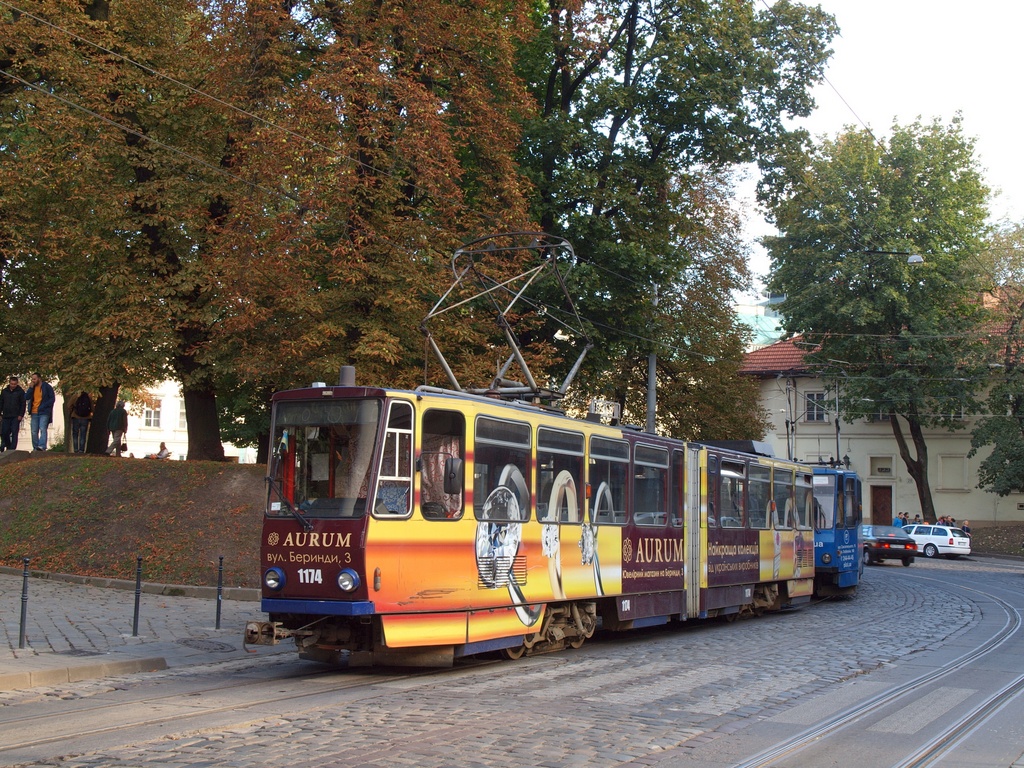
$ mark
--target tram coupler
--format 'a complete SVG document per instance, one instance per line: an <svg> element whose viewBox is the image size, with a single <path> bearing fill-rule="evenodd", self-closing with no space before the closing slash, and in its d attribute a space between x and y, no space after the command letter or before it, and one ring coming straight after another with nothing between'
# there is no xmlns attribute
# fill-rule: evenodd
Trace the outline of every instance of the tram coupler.
<svg viewBox="0 0 1024 768"><path fill-rule="evenodd" d="M292 630L286 629L278 622L251 621L246 623L244 637L244 645L276 645L283 639L295 636Z"/></svg>

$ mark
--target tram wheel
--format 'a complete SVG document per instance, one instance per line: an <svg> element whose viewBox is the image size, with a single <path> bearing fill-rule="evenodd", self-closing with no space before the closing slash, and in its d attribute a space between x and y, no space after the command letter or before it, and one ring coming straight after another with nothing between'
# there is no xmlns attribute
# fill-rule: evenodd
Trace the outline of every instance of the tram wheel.
<svg viewBox="0 0 1024 768"><path fill-rule="evenodd" d="M521 645L502 649L501 652L504 657L509 660L516 660L520 659L525 655L526 651L525 645Z"/></svg>
<svg viewBox="0 0 1024 768"><path fill-rule="evenodd" d="M578 636L567 641L571 648L576 649L581 648L587 638L580 636Z"/></svg>

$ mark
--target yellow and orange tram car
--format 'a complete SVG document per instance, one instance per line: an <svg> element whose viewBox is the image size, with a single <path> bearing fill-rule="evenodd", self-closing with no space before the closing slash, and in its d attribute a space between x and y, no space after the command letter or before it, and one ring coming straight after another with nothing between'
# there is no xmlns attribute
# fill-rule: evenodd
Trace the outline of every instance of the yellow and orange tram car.
<svg viewBox="0 0 1024 768"><path fill-rule="evenodd" d="M591 419L579 420L540 406L427 387L411 391L356 386L351 372L338 387L320 385L274 395L268 505L262 532L262 608L270 620L249 622L245 636L249 644L271 644L293 637L301 657L332 663L443 666L464 655L498 650L510 657L580 645L598 629L621 630L661 623L782 609L810 600L814 586L812 469L797 463L713 445L679 441Z"/></svg>

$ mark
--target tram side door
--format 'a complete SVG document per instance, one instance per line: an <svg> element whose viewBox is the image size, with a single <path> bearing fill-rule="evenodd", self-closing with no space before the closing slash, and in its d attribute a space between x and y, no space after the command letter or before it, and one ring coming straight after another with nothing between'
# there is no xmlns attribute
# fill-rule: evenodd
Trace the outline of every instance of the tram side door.
<svg viewBox="0 0 1024 768"><path fill-rule="evenodd" d="M701 458L703 450L690 446L687 451L686 466L686 500L684 516L684 528L686 563L685 578L687 618L697 618L700 613L700 590L703 565L701 557L701 538L706 532L701 523L702 501L702 488L706 488L707 498L711 498L712 486L712 479L709 472L707 477L702 476ZM708 456L709 465L714 461L714 457Z"/></svg>

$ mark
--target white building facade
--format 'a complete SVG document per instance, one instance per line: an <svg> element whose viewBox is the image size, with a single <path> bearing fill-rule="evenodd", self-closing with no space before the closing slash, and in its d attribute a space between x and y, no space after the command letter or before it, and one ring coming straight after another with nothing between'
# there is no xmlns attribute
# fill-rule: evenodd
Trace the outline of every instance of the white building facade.
<svg viewBox="0 0 1024 768"><path fill-rule="evenodd" d="M170 459L183 460L187 457L188 437L185 416L185 406L180 387L176 382L166 381L147 390L144 402L127 402L128 416L128 430L125 440L128 446L128 454L136 458L156 453L163 441L171 452ZM65 404L57 386L53 418L48 433L48 446L63 445L70 431L70 425L65 423ZM228 443L223 443L226 460L242 463L256 463L256 448L240 448ZM29 419L26 415L19 433L18 449L31 450L31 441L29 431ZM106 431L105 423L95 426Z"/></svg>
<svg viewBox="0 0 1024 768"><path fill-rule="evenodd" d="M810 463L842 461L858 472L863 482L863 511L865 522L890 525L895 515L906 511L912 519L921 512L917 487L900 456L890 422L882 415L868 413L851 421L837 420L834 395L803 363L804 350L792 341L780 341L747 354L741 372L759 378L761 403L770 415L772 426L762 439L771 445L777 456ZM968 518L972 526L1024 521L1024 493L1002 497L978 488L978 466L989 451L968 458L973 420L966 418L962 430L925 429L928 457L928 477L936 514L953 516L959 523Z"/></svg>

